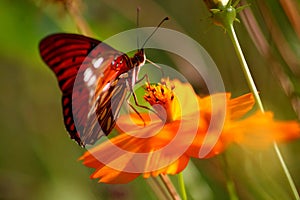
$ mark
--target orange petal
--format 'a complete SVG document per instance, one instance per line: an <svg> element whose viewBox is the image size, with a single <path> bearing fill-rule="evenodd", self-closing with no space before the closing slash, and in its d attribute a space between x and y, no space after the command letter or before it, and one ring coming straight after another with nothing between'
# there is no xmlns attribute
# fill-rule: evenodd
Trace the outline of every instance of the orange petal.
<svg viewBox="0 0 300 200"><path fill-rule="evenodd" d="M111 168L99 161L93 154L96 154L95 150L90 152L90 151L85 152L83 156L80 157L80 160L83 160L83 164L87 166L88 167L95 168L95 172L89 177L94 179L99 178L99 182L114 184L119 183L127 183L131 181L141 174L137 173L133 173L125 172ZM102 151L98 147L97 150L99 150L102 152L98 152L104 154L108 152Z"/></svg>
<svg viewBox="0 0 300 200"><path fill-rule="evenodd" d="M140 130L144 128L144 122L147 127L155 125L154 126L158 128L163 126L163 123L159 117L153 113L140 113L139 112L140 116L139 115L135 113L131 113L130 115L123 115L119 117L116 123L116 127L115 125L116 130L120 133L124 133L128 132L130 133L131 131ZM142 116L142 120L141 118Z"/></svg>
<svg viewBox="0 0 300 200"><path fill-rule="evenodd" d="M191 142L190 136L197 131L197 124L195 125L195 121L190 119L183 122L178 120L171 123L166 124L163 128L159 129L157 134L148 138L139 138L142 136L152 132L155 125L148 125L142 128L133 130L130 134L123 133L91 149L83 155L80 159L83 160L83 164L89 167L96 168L95 172L92 176L92 178L100 178L100 182L113 183L122 183L137 176L136 174L144 173L146 171L149 175L154 176L160 173L168 173L173 174L183 170L188 162L188 157L183 155ZM139 157L134 157L139 153L146 153L144 159L140 159ZM180 127L184 132L178 133ZM168 150L164 148L169 145ZM113 179L118 179L121 178L120 181ZM104 173L111 173L110 175ZM178 138L175 140L175 136Z"/></svg>
<svg viewBox="0 0 300 200"><path fill-rule="evenodd" d="M88 167L95 168L100 168L104 166L105 165L98 161L89 151L86 151L83 156L80 157L79 160L84 162L83 163L83 164Z"/></svg>
<svg viewBox="0 0 300 200"><path fill-rule="evenodd" d="M250 93L231 99L231 94L229 93L218 93L216 94L210 95L203 98L199 97L198 98L200 109L201 115L207 117L205 118L210 119L211 115L212 103L218 107L215 109L226 109L226 117L229 118L233 119L237 119L241 117L251 110L255 102L252 94ZM221 101L226 100L226 103ZM219 101L217 100L220 99Z"/></svg>
<svg viewBox="0 0 300 200"><path fill-rule="evenodd" d="M232 119L236 119L240 118L246 114L247 112L251 110L255 102L253 95L250 93L243 95L229 100L228 105L228 109L230 113L230 118Z"/></svg>
<svg viewBox="0 0 300 200"><path fill-rule="evenodd" d="M106 166L101 167L103 168L96 169L94 173L92 174L90 178L96 179L99 178L99 182L107 183L112 184L124 184L129 182L133 180L139 176L141 174L139 173L131 173L119 171Z"/></svg>
<svg viewBox="0 0 300 200"><path fill-rule="evenodd" d="M198 101L200 109L200 112L206 112L211 113L212 106L212 102L213 103L217 102L220 97L220 100L224 100L223 99L228 102L228 101L230 98L230 93L218 93L216 94L210 95L203 97L199 97L198 95ZM223 105L226 106L226 104ZM225 108L227 107L222 107ZM213 102L214 100L215 102ZM224 103L226 103L225 101Z"/></svg>
<svg viewBox="0 0 300 200"><path fill-rule="evenodd" d="M207 135L208 139L207 137L204 144L204 139L206 135L206 131L202 133L199 132L194 140L194 141L187 151L186 154L191 157L198 158L199 158L200 149L202 149L203 152L207 151L207 154L200 158L210 158L219 154L223 152L228 145L228 143L223 141L222 140L222 135L220 136L217 135L219 134L210 133L210 135Z"/></svg>
<svg viewBox="0 0 300 200"><path fill-rule="evenodd" d="M257 111L255 114L246 119L240 121L232 122L231 127L232 132L230 133L233 140L237 143L247 145L251 147L258 148L263 148L273 143L273 141L280 142L288 141L293 139L300 138L300 128L299 124L295 121L275 121L271 112L262 113Z"/></svg>
<svg viewBox="0 0 300 200"><path fill-rule="evenodd" d="M145 178L149 178L150 176L155 177L159 175L160 174L170 174L172 175L177 174L184 170L186 167L189 161L189 157L186 155L182 155L181 157L171 164L166 167L165 167L161 169L150 172L144 173L143 177Z"/></svg>

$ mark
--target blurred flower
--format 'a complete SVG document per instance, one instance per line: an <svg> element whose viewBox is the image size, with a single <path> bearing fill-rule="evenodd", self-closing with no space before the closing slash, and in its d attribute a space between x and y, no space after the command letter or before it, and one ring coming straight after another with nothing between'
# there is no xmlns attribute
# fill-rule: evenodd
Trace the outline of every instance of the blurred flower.
<svg viewBox="0 0 300 200"><path fill-rule="evenodd" d="M145 98L157 113L140 113L140 117L136 114L124 115L118 119L117 128L120 134L88 151L80 158L87 167L95 168L95 172L91 176L91 178L100 178L99 182L110 183L126 183L136 178L141 174L145 178L162 174L176 174L184 170L188 163L190 157L200 158L199 153L202 148L206 148L210 151L202 158L209 158L223 152L229 144L235 142L239 144L244 144L252 146L266 147L274 141L284 141L299 137L300 128L297 122L275 122L271 113L257 113L247 118L240 120L254 105L254 100L252 95L248 94L232 99L229 93L214 94L203 98L196 95L189 84L176 80L172 81L164 81L160 84L147 84ZM226 111L224 122L223 130L214 129L208 134L209 127L213 124L218 123L213 117L212 108L213 106L217 114ZM222 97L226 100L226 104L222 104Z"/></svg>
<svg viewBox="0 0 300 200"><path fill-rule="evenodd" d="M239 144L258 149L259 148L265 148L269 146L274 141L278 142L282 142L290 140L300 138L300 127L298 122L294 121L275 121L273 117L273 112L267 112L263 113L258 111L246 119L235 122L228 125L228 130L227 137L232 138L232 141Z"/></svg>

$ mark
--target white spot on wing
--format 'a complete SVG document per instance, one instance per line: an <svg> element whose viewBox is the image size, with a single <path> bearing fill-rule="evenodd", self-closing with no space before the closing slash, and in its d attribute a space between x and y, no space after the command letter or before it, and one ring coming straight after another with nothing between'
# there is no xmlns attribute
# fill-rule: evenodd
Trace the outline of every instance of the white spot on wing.
<svg viewBox="0 0 300 200"><path fill-rule="evenodd" d="M104 91L108 90L111 84L109 83L111 82L107 83L103 88L103 92Z"/></svg>
<svg viewBox="0 0 300 200"><path fill-rule="evenodd" d="M94 75L88 80L87 85L88 86L90 87L91 86L96 82L96 76Z"/></svg>
<svg viewBox="0 0 300 200"><path fill-rule="evenodd" d="M90 118L95 112L95 104L93 104L93 105L89 111L88 116L86 117ZM93 117L94 117L94 116L93 115Z"/></svg>
<svg viewBox="0 0 300 200"><path fill-rule="evenodd" d="M93 59L92 62L93 65L95 69L96 67L96 69L100 67L104 59L102 58L104 57L101 57L97 59Z"/></svg>
<svg viewBox="0 0 300 200"><path fill-rule="evenodd" d="M89 96L90 96L89 102L93 101L92 100L93 95L94 97L94 90L90 90Z"/></svg>
<svg viewBox="0 0 300 200"><path fill-rule="evenodd" d="M91 69L89 68L87 68L84 72L84 82L85 82L89 81L93 73Z"/></svg>
<svg viewBox="0 0 300 200"><path fill-rule="evenodd" d="M124 73L120 75L119 74L119 78L128 78L129 77L128 73Z"/></svg>

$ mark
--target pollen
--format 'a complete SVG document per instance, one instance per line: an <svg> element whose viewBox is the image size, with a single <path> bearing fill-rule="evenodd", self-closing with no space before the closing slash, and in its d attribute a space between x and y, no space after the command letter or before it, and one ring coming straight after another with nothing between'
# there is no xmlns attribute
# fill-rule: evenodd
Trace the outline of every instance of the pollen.
<svg viewBox="0 0 300 200"><path fill-rule="evenodd" d="M174 98L173 90L170 88L165 84L157 83L159 84L151 84L147 83L146 86L146 93L144 97L145 100L149 102L152 106L155 104L159 104L163 105L173 100Z"/></svg>
<svg viewBox="0 0 300 200"><path fill-rule="evenodd" d="M174 119L176 115L174 115L174 109L178 104L178 102L175 96L174 92L175 86L167 80L162 80L161 83L154 84L146 83L145 89L146 91L144 97L145 100L155 109L158 114L163 116L167 115L166 118L167 121L174 121ZM156 105L161 105L159 106L154 106Z"/></svg>

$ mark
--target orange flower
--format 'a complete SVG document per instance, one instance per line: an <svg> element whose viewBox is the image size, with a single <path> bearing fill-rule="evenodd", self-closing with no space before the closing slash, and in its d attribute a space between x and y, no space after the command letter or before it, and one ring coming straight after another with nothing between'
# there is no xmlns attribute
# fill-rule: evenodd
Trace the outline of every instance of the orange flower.
<svg viewBox="0 0 300 200"><path fill-rule="evenodd" d="M289 139L298 138L300 130L299 125L295 122L275 122L270 112L265 114L257 113L246 119L240 120L253 106L254 100L251 94L247 94L237 98L231 99L230 94L222 93L209 96L202 98L197 96L189 84L175 80L171 82L162 81L162 84L151 85L147 83L145 99L157 113L140 113L143 120L136 114L124 115L119 118L117 122L117 128L119 135L89 150L80 158L87 167L95 168L95 172L91 176L91 178L100 178L99 182L110 183L126 183L136 178L141 174L145 178L162 174L176 174L184 170L189 161L190 157L201 158L208 158L216 155L224 151L228 145L234 142L241 144L246 144L252 146L259 143L261 147L270 144L274 141L285 141Z"/></svg>
<svg viewBox="0 0 300 200"><path fill-rule="evenodd" d="M232 142L234 142L242 145L246 145L253 148L266 148L275 141L278 142L282 142L290 140L300 138L300 128L299 124L295 121L289 121L285 122L281 121L274 121L272 112L268 112L262 113L259 111L245 119L232 123L225 124L224 131L224 136L232 138Z"/></svg>

